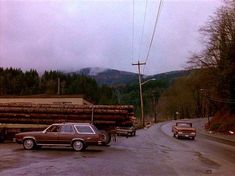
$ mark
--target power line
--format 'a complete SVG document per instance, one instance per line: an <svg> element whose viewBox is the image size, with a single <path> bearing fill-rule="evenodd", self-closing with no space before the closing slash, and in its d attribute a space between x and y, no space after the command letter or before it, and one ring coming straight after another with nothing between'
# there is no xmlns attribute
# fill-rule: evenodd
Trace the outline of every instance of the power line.
<svg viewBox="0 0 235 176"><path fill-rule="evenodd" d="M162 1L164 0L160 0L159 6L158 7L157 14L155 22L153 31L151 39L148 50L147 55L145 61L146 64L149 57L150 52L152 45L155 34L156 29L160 14L161 7L163 2ZM144 68L145 70L145 67Z"/></svg>
<svg viewBox="0 0 235 176"><path fill-rule="evenodd" d="M134 9L135 5L134 0L132 2L133 7L132 12L132 64L134 60L134 31L135 33L134 29L134 25L135 25L134 21L135 17L134 19L135 13L135 7Z"/></svg>
<svg viewBox="0 0 235 176"><path fill-rule="evenodd" d="M148 0L146 0L145 3L145 9L143 23L141 37L139 48L139 52L138 56L140 59L142 55L141 51L141 47L143 44L143 37L145 26L146 14L147 10Z"/></svg>
<svg viewBox="0 0 235 176"><path fill-rule="evenodd" d="M207 98L211 101L222 103L231 104L235 104L235 100L233 99L223 99L212 97L207 96Z"/></svg>

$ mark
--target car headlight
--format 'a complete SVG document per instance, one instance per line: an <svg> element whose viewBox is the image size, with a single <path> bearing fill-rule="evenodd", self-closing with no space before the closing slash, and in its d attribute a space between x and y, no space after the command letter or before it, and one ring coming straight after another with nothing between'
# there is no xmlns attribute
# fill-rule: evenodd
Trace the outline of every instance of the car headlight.
<svg viewBox="0 0 235 176"><path fill-rule="evenodd" d="M195 132L191 132L191 134L195 135L196 133Z"/></svg>
<svg viewBox="0 0 235 176"><path fill-rule="evenodd" d="M183 132L178 132L178 134L183 134Z"/></svg>

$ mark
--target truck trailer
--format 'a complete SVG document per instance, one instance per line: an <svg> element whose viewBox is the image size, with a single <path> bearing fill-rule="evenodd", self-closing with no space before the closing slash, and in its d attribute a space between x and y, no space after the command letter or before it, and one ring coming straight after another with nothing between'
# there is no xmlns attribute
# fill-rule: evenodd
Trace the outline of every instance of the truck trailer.
<svg viewBox="0 0 235 176"><path fill-rule="evenodd" d="M133 126L134 122L134 107L131 105L84 105L56 103L52 104L45 104L27 103L23 102L17 103L12 102L8 103L0 103L0 143L7 139L13 140L15 133L34 130L41 130L45 128L49 125L55 123L69 122L80 123L91 123L95 125L99 130L102 130L106 137L106 141L107 145L110 142L112 134L117 127L129 127Z"/></svg>

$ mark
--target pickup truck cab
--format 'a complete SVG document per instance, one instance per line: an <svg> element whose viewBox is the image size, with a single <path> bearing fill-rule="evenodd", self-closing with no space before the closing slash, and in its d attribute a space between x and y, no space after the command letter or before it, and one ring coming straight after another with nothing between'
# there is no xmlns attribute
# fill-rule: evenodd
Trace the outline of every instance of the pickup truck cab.
<svg viewBox="0 0 235 176"><path fill-rule="evenodd" d="M188 122L176 122L176 124L172 126L172 130L173 136L179 139L180 138L189 138L193 140L195 139L196 133L196 129L192 127L192 123Z"/></svg>

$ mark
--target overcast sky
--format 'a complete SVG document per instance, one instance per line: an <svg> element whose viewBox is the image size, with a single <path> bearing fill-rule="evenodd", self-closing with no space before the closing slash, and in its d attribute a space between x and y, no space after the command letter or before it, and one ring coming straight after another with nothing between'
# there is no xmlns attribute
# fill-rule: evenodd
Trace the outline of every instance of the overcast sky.
<svg viewBox="0 0 235 176"><path fill-rule="evenodd" d="M32 68L36 69L41 72L46 69L61 70L70 70L74 71L86 67L97 67L110 68L128 71L137 72L137 68L131 64L133 63L145 61L146 56L151 37L159 3L160 0L151 1L147 0L147 8L143 39L141 44L141 36L144 22L145 0L134 1L134 54L132 58L132 28L133 0L127 0L120 1L108 0L104 1L98 0L83 1L77 0L0 0L0 67L13 67L20 68L24 70ZM147 64L144 70L144 74L155 74L174 70L183 69L191 52L199 51L202 47L200 40L199 28L204 25L209 18L222 3L221 0L163 0L163 4L158 22L154 40Z"/></svg>

